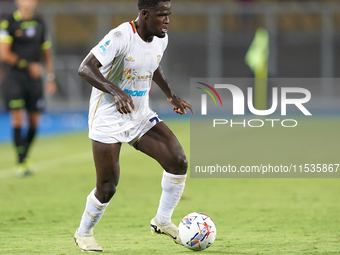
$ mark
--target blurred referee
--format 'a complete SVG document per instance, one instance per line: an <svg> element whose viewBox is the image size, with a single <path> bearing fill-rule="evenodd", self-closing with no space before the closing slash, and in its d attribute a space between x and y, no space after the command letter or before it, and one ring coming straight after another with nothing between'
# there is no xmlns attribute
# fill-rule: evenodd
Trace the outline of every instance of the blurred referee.
<svg viewBox="0 0 340 255"><path fill-rule="evenodd" d="M43 55L47 76L46 92L49 96L55 92L56 86L54 81L55 77L53 70L53 63L51 49L51 43L47 38L46 26L40 17L34 13L38 0L14 0L18 8L10 17L0 22L0 61L5 62L4 99L6 108L10 113L14 144L16 148L18 159L18 176L23 177L31 174L26 158L31 144L35 136L40 119L40 113L45 108L44 96L44 92L42 80L42 70L40 62ZM26 109L29 126L26 134L22 134L22 130Z"/></svg>

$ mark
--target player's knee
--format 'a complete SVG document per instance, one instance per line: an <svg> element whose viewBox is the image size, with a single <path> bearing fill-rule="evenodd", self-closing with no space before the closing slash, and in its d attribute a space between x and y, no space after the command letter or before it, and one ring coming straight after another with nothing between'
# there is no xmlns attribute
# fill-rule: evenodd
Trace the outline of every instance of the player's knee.
<svg viewBox="0 0 340 255"><path fill-rule="evenodd" d="M116 183L112 182L108 182L97 186L97 191L99 191L101 199L100 200L102 203L106 203L110 201L113 196L116 192Z"/></svg>
<svg viewBox="0 0 340 255"><path fill-rule="evenodd" d="M175 161L175 165L174 167L173 174L179 175L183 175L186 174L188 166L188 161L185 155L181 155L177 157Z"/></svg>

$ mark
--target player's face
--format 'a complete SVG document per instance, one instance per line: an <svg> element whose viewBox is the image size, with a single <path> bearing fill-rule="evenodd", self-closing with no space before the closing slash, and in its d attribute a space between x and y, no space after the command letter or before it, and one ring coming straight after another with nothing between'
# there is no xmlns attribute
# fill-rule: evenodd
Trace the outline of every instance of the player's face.
<svg viewBox="0 0 340 255"><path fill-rule="evenodd" d="M16 0L15 2L18 7L18 9L19 9L25 12L29 13L33 13L35 9L38 2L37 0Z"/></svg>
<svg viewBox="0 0 340 255"><path fill-rule="evenodd" d="M167 34L168 25L170 21L169 16L171 13L171 2L169 1L167 2L159 2L156 8L154 9L150 9L147 21L147 24L148 32L153 35L161 38L165 37L166 32Z"/></svg>

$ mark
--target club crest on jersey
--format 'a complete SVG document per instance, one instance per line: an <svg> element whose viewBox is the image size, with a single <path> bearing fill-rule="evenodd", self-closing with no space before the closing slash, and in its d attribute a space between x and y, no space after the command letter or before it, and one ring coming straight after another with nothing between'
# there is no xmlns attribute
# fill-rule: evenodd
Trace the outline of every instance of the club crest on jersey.
<svg viewBox="0 0 340 255"><path fill-rule="evenodd" d="M123 73L123 77L121 79L122 83L124 80L128 80L129 85L130 84L133 84L134 81L137 77L137 71L134 69L128 68L126 69L125 69Z"/></svg>
<svg viewBox="0 0 340 255"><path fill-rule="evenodd" d="M100 49L104 52L105 52L110 44L111 40L106 41L105 43L100 46Z"/></svg>
<svg viewBox="0 0 340 255"><path fill-rule="evenodd" d="M33 37L36 33L36 28L34 27L29 27L31 28L27 28L25 32L28 37Z"/></svg>
<svg viewBox="0 0 340 255"><path fill-rule="evenodd" d="M14 33L16 37L21 37L24 33L25 32L21 29L19 29L15 30L15 33Z"/></svg>
<svg viewBox="0 0 340 255"><path fill-rule="evenodd" d="M118 31L114 33L114 36L118 38L121 38L123 34L122 33L121 31Z"/></svg>

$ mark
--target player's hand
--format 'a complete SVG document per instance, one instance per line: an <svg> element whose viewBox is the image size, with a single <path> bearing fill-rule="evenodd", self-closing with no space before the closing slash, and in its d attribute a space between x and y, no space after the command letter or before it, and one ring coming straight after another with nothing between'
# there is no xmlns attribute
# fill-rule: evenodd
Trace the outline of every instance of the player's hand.
<svg viewBox="0 0 340 255"><path fill-rule="evenodd" d="M135 112L136 108L135 107L131 96L125 92L121 90L116 90L113 94L112 92L113 99L115 103L117 109L119 113L124 114L131 114L133 109Z"/></svg>
<svg viewBox="0 0 340 255"><path fill-rule="evenodd" d="M48 95L53 95L56 91L56 85L54 81L47 81L47 82L45 86L45 93Z"/></svg>
<svg viewBox="0 0 340 255"><path fill-rule="evenodd" d="M186 114L187 112L186 108L188 108L193 116L194 114L194 112L191 105L186 102L180 98L174 95L170 98L167 99L169 103L170 103L174 106L173 109L175 112L182 115L182 114Z"/></svg>
<svg viewBox="0 0 340 255"><path fill-rule="evenodd" d="M41 78L42 75L41 66L39 62L32 62L30 63L29 64L27 68L30 76L30 77L34 79L38 79Z"/></svg>

